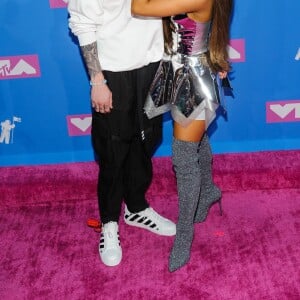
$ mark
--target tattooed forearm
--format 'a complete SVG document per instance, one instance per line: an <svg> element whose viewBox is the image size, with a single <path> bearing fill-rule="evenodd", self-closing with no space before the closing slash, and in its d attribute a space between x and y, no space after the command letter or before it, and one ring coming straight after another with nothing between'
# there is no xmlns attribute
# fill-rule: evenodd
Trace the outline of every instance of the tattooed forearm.
<svg viewBox="0 0 300 300"><path fill-rule="evenodd" d="M98 73L102 71L98 57L97 44L95 41L94 43L93 43L83 46L80 47L88 72L91 78L94 76Z"/></svg>

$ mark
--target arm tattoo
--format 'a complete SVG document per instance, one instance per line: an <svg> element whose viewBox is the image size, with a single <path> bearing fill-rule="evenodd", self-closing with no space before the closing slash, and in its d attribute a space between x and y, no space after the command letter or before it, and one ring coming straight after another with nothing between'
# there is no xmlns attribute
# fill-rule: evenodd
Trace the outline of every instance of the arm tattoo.
<svg viewBox="0 0 300 300"><path fill-rule="evenodd" d="M93 43L83 46L80 47L86 66L89 74L91 78L97 74L98 73L102 71L98 57L97 44L98 43L94 42Z"/></svg>

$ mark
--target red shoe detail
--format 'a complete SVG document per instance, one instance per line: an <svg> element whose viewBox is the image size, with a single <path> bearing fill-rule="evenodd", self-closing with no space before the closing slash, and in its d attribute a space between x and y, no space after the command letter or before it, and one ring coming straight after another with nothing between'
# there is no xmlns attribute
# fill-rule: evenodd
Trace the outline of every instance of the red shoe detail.
<svg viewBox="0 0 300 300"><path fill-rule="evenodd" d="M99 232L101 232L101 222L98 220L93 218L89 218L87 221L87 225L92 228L94 228L94 231Z"/></svg>

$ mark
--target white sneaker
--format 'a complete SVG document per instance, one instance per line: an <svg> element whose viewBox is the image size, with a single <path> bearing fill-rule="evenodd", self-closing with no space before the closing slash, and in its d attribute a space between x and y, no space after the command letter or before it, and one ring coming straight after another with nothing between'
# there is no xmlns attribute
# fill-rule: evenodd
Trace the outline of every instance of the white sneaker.
<svg viewBox="0 0 300 300"><path fill-rule="evenodd" d="M118 265L121 261L122 257L122 249L120 245L119 235L118 228L118 223L116 222L109 222L103 225L100 240L99 247L99 251L100 257L103 263L107 266L114 266Z"/></svg>
<svg viewBox="0 0 300 300"><path fill-rule="evenodd" d="M146 229L150 231L159 235L168 236L172 236L176 234L176 224L171 221L161 216L150 207L140 212L136 213L132 213L128 210L125 204L125 209L124 220L126 224Z"/></svg>

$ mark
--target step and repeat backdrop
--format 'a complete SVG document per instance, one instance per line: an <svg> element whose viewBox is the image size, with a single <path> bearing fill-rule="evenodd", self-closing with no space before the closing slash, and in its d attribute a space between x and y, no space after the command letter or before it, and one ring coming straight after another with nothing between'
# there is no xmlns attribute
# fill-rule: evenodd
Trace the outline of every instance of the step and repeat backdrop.
<svg viewBox="0 0 300 300"><path fill-rule="evenodd" d="M91 113L88 78L81 58L77 41L68 28L68 15L65 2L61 0L1 0L0 9L0 166L6 166L89 161L94 159L90 135ZM231 39L228 49L232 63L231 81L234 91L226 96L226 115L220 113L209 130L214 153L247 152L269 150L277 150L300 149L300 22L300 0L283 1L265 0L236 0L231 32ZM173 123L167 113L164 119L164 138L155 156L169 156Z"/></svg>

